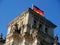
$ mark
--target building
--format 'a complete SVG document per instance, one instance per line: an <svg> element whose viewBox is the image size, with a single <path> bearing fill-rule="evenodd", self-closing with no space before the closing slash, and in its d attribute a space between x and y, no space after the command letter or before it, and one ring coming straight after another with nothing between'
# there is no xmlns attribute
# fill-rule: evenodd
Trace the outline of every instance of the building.
<svg viewBox="0 0 60 45"><path fill-rule="evenodd" d="M54 24L43 16L42 16L34 11L30 8L29 8L26 10L18 16L7 25L8 26L8 30L5 43L4 45L52 45L53 41L54 43L54 37L53 39L54 34L53 33L55 27L56 29L56 25Z"/></svg>
<svg viewBox="0 0 60 45"><path fill-rule="evenodd" d="M0 36L0 45L3 45L5 42L5 38L4 40L1 33Z"/></svg>

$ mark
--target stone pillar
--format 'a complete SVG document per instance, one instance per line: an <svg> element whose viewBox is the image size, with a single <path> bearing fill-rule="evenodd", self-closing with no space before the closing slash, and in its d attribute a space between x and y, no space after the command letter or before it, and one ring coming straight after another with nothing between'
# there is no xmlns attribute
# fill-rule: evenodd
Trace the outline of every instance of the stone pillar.
<svg viewBox="0 0 60 45"><path fill-rule="evenodd" d="M25 40L24 38L21 44L21 45L25 45Z"/></svg>

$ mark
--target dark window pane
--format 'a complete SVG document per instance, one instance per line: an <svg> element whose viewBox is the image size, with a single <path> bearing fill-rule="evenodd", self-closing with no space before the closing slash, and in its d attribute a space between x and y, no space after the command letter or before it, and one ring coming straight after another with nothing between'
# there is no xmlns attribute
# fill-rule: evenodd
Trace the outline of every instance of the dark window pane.
<svg viewBox="0 0 60 45"><path fill-rule="evenodd" d="M34 20L33 28L36 28L36 20Z"/></svg>
<svg viewBox="0 0 60 45"><path fill-rule="evenodd" d="M39 24L39 28L43 27L42 26L42 24Z"/></svg>
<svg viewBox="0 0 60 45"><path fill-rule="evenodd" d="M45 32L48 33L48 29L46 28L45 27Z"/></svg>
<svg viewBox="0 0 60 45"><path fill-rule="evenodd" d="M35 23L36 23L35 19L34 22Z"/></svg>

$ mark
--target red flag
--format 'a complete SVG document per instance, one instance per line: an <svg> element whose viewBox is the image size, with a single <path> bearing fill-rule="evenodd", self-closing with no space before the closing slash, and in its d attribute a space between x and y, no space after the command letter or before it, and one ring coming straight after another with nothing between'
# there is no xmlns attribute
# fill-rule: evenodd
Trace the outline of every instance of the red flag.
<svg viewBox="0 0 60 45"><path fill-rule="evenodd" d="M44 15L44 11L40 10L38 7L34 6L32 7L34 11L43 16Z"/></svg>

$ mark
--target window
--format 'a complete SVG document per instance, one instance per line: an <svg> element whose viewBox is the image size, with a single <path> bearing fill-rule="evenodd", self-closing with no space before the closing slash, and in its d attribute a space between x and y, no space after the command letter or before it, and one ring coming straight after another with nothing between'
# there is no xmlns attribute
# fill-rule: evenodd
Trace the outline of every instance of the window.
<svg viewBox="0 0 60 45"><path fill-rule="evenodd" d="M36 24L36 20L34 20L34 24Z"/></svg>
<svg viewBox="0 0 60 45"><path fill-rule="evenodd" d="M45 33L48 33L48 29L46 27L45 29Z"/></svg>
<svg viewBox="0 0 60 45"><path fill-rule="evenodd" d="M39 24L38 31L39 32L43 31L42 30L42 24Z"/></svg>
<svg viewBox="0 0 60 45"><path fill-rule="evenodd" d="M16 32L20 33L21 31L21 27L20 29L16 31Z"/></svg>
<svg viewBox="0 0 60 45"><path fill-rule="evenodd" d="M22 25L23 30L25 26L26 25Z"/></svg>
<svg viewBox="0 0 60 45"><path fill-rule="evenodd" d="M18 30L18 24L17 23L13 26L15 26L15 30Z"/></svg>
<svg viewBox="0 0 60 45"><path fill-rule="evenodd" d="M42 24L39 24L39 30L42 26Z"/></svg>
<svg viewBox="0 0 60 45"><path fill-rule="evenodd" d="M18 30L18 24L17 23L13 26L13 30L18 33L20 33L21 29L20 27Z"/></svg>
<svg viewBox="0 0 60 45"><path fill-rule="evenodd" d="M36 20L34 20L33 28L36 28Z"/></svg>

